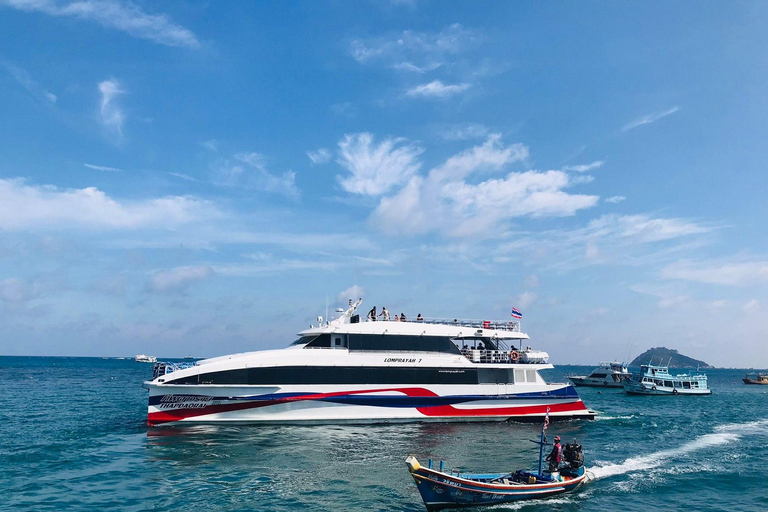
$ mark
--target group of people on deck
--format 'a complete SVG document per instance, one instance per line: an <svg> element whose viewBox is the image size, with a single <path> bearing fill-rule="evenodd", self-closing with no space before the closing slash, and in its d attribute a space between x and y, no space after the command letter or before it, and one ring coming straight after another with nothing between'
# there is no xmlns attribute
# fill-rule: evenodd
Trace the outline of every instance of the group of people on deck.
<svg viewBox="0 0 768 512"><path fill-rule="evenodd" d="M408 321L406 315L401 312L399 316L395 313L393 318L390 317L390 312L385 308L387 307L382 307L381 312L377 314L377 309L374 305L367 315L367 321L377 321L379 317L383 317L382 321L388 321L392 320L400 322L404 322ZM421 314L419 313L416 319L417 322L423 322L424 320Z"/></svg>

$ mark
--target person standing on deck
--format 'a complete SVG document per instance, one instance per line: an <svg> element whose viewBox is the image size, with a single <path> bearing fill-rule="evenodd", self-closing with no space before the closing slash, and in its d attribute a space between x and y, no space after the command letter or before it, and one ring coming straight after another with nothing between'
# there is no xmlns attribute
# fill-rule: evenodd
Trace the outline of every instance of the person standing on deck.
<svg viewBox="0 0 768 512"><path fill-rule="evenodd" d="M371 310L369 312L367 316L367 320L370 321L376 321L377 319L377 315L376 306L373 306Z"/></svg>
<svg viewBox="0 0 768 512"><path fill-rule="evenodd" d="M389 311L385 308L387 307L382 307L382 309L378 316L382 316L384 317L383 319L384 321L388 321L390 320L390 316Z"/></svg>
<svg viewBox="0 0 768 512"><path fill-rule="evenodd" d="M562 447L560 443L560 437L555 435L553 448L549 455L547 456L545 460L549 461L549 471L552 472L557 471L560 463L562 459Z"/></svg>

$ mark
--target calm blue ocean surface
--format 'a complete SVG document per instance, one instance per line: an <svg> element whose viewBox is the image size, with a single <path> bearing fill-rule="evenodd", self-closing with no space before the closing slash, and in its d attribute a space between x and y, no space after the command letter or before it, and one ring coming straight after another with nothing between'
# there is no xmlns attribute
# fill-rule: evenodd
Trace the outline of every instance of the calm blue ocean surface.
<svg viewBox="0 0 768 512"><path fill-rule="evenodd" d="M145 424L147 394L140 384L151 376L152 365L112 359L0 357L0 510L204 510L208 511L369 510L423 511L423 504L403 461L408 454L446 460L447 466L482 472L534 467L538 448L528 440L536 437L540 426L511 423L296 427L292 426L204 426L181 428L148 428ZM641 510L761 510L768 504L768 449L768 386L747 386L741 383L742 370L713 370L708 372L714 395L706 397L631 397L617 390L578 389L587 405L601 413L597 420L552 423L548 432L567 441L575 437L585 446L588 466L597 478L573 494L535 502L525 502L483 510L522 510L583 511L632 509ZM562 374L591 368L561 367L544 373L548 381L562 380Z"/></svg>

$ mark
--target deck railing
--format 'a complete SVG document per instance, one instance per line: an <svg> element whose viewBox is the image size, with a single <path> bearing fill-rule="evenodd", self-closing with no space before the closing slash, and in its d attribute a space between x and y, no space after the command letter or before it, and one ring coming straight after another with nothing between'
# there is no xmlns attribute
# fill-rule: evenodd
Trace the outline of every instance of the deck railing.
<svg viewBox="0 0 768 512"><path fill-rule="evenodd" d="M409 318L404 322L443 325L447 325L473 328L480 329L491 329L512 332L521 332L520 327L520 322L512 321L507 322L503 321L497 321L470 319L427 318L420 319ZM396 321L397 315L393 315L390 321ZM381 319L373 320L368 319L365 321L381 321Z"/></svg>
<svg viewBox="0 0 768 512"><path fill-rule="evenodd" d="M190 368L195 366L197 364L194 362L158 362L154 364L153 373L153 380L164 375L180 370Z"/></svg>

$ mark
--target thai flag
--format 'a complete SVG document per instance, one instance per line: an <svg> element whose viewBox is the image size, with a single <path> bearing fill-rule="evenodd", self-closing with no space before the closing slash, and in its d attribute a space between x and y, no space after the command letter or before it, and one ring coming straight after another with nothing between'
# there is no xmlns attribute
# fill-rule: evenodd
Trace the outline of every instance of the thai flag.
<svg viewBox="0 0 768 512"><path fill-rule="evenodd" d="M522 314L517 308L513 307L512 310L511 315L513 318L520 319L522 318Z"/></svg>

